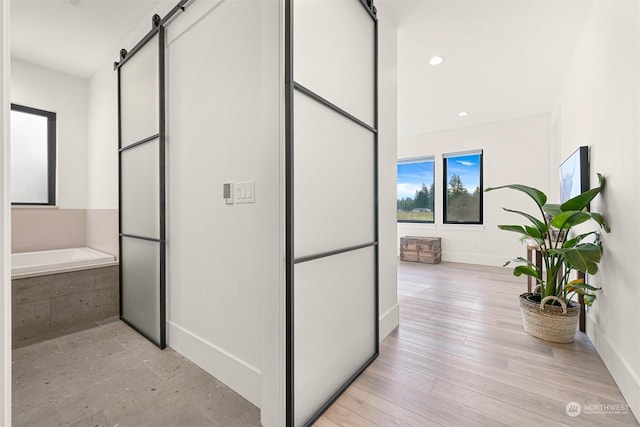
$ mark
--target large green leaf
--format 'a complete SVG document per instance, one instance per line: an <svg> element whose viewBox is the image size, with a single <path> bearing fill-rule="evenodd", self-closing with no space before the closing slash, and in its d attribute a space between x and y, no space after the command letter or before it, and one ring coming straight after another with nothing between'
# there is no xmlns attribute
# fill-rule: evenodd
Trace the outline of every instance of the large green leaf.
<svg viewBox="0 0 640 427"><path fill-rule="evenodd" d="M566 294L575 293L582 296L586 306L591 306L596 297L597 296L591 292L599 290L602 288L597 288L590 285L584 283L583 279L577 279L568 283L564 286L564 290Z"/></svg>
<svg viewBox="0 0 640 427"><path fill-rule="evenodd" d="M539 231L542 236L548 232L548 227L545 222L541 221L535 217L527 213L520 211L509 209L507 208L503 208L505 211L518 214L523 216L530 220L536 227Z"/></svg>
<svg viewBox="0 0 640 427"><path fill-rule="evenodd" d="M602 288L597 288L587 284L583 283L575 283L571 284L567 284L564 289L568 292L576 291L577 292L582 294L585 292L580 292L580 290L585 291L596 291L601 289Z"/></svg>
<svg viewBox="0 0 640 427"><path fill-rule="evenodd" d="M485 191L487 192L505 188L507 188L523 192L529 196L540 208L545 204L547 200L547 196L541 191L532 187L527 186L518 184L510 184L512 185L507 185L496 187L487 188Z"/></svg>
<svg viewBox="0 0 640 427"><path fill-rule="evenodd" d="M595 212L573 211L566 211L568 212L563 212L553 217L551 224L553 227L558 228L568 229L574 226L585 222L589 220L593 220L603 228L606 232L610 231L609 227L605 224L603 216L599 213Z"/></svg>
<svg viewBox="0 0 640 427"><path fill-rule="evenodd" d="M589 213L594 221L595 221L609 234L610 230L609 226L605 223L604 218L600 213L594 212L589 212Z"/></svg>
<svg viewBox="0 0 640 427"><path fill-rule="evenodd" d="M550 255L559 256L564 256L565 250L566 249L561 248L557 249L551 248L548 250L548 254Z"/></svg>
<svg viewBox="0 0 640 427"><path fill-rule="evenodd" d="M586 306L591 306L593 302L596 298L596 295L585 290L581 289L571 289L573 290L567 292L574 292L579 295L581 295ZM596 290L599 289L598 287Z"/></svg>
<svg viewBox="0 0 640 427"><path fill-rule="evenodd" d="M578 236L572 239L566 240L563 244L562 248L565 249L574 247L581 241L580 236Z"/></svg>
<svg viewBox="0 0 640 427"><path fill-rule="evenodd" d="M583 299L586 306L591 306L593 302L596 298L596 295L592 294L586 294L586 292L583 296Z"/></svg>
<svg viewBox="0 0 640 427"><path fill-rule="evenodd" d="M554 227L558 229L568 229L574 226L585 222L593 218L589 213L580 211L567 211L553 217L551 224Z"/></svg>
<svg viewBox="0 0 640 427"><path fill-rule="evenodd" d="M579 271L591 274L596 274L598 270L598 263L600 262L602 253L602 248L598 245L591 243L583 243L571 248L563 249L566 263L571 267Z"/></svg>
<svg viewBox="0 0 640 427"><path fill-rule="evenodd" d="M498 225L498 228L502 230L516 232L528 236L528 234L524 227L519 225Z"/></svg>
<svg viewBox="0 0 640 427"><path fill-rule="evenodd" d="M585 238L591 235L598 235L598 231L592 231L590 232L581 234L571 239L566 241L563 245L563 248L569 248L574 247L578 244L582 242ZM597 241L597 236L596 239Z"/></svg>
<svg viewBox="0 0 640 427"><path fill-rule="evenodd" d="M526 259L522 257L518 257L514 259L508 261L503 264L503 267L505 267L511 264L512 263L524 263L532 267L535 267L535 264L533 262Z"/></svg>
<svg viewBox="0 0 640 427"><path fill-rule="evenodd" d="M525 226L525 228L529 236L533 237L534 239L538 241L544 238L543 237L543 236L538 228L530 226Z"/></svg>
<svg viewBox="0 0 640 427"><path fill-rule="evenodd" d="M526 266L521 265L516 267L515 266L513 273L515 276L519 277L524 274L525 275L533 277L537 279L541 279L539 273L537 269Z"/></svg>
<svg viewBox="0 0 640 427"><path fill-rule="evenodd" d="M562 211L559 204L545 204L543 207L543 211L548 214L552 216L554 216L558 215L562 213Z"/></svg>
<svg viewBox="0 0 640 427"><path fill-rule="evenodd" d="M593 189L588 190L577 196L573 198L568 200L560 206L562 211L568 211L583 210L595 197L599 193L604 189L605 184L605 180L604 176L598 173L597 175L599 180L599 186Z"/></svg>

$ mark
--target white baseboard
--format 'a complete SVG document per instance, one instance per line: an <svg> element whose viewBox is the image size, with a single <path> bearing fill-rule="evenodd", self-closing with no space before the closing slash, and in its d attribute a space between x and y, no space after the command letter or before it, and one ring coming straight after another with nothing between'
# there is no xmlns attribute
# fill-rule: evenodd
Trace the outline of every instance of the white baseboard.
<svg viewBox="0 0 640 427"><path fill-rule="evenodd" d="M503 266L506 261L513 257L506 256L484 255L480 253L459 252L443 251L442 256L443 261L459 263L472 264L487 266Z"/></svg>
<svg viewBox="0 0 640 427"><path fill-rule="evenodd" d="M506 261L514 257L506 256L483 255L476 253L450 252L443 251L441 257L442 261L457 263L470 264L486 266L502 267ZM397 259L400 260L400 255L398 251L397 255Z"/></svg>
<svg viewBox="0 0 640 427"><path fill-rule="evenodd" d="M586 328L587 334L597 350L601 358L607 367L637 420L640 420L640 379L635 371L629 363L621 357L619 353L599 327L588 315Z"/></svg>
<svg viewBox="0 0 640 427"><path fill-rule="evenodd" d="M238 393L257 407L260 407L261 399L261 374L260 370L250 365L233 355L198 336L171 322L167 322L169 326L169 343L172 348L187 358Z"/></svg>
<svg viewBox="0 0 640 427"><path fill-rule="evenodd" d="M399 324L399 305L395 304L392 308L385 313L380 316L379 325L379 341L381 341L389 335Z"/></svg>
<svg viewBox="0 0 640 427"><path fill-rule="evenodd" d="M253 404L260 408L261 394L261 374L259 369L250 365L231 354L176 324L171 322L167 322L169 326L168 337L169 345L175 350L244 397ZM380 316L380 341L389 335L399 324L399 305L395 304L392 308Z"/></svg>

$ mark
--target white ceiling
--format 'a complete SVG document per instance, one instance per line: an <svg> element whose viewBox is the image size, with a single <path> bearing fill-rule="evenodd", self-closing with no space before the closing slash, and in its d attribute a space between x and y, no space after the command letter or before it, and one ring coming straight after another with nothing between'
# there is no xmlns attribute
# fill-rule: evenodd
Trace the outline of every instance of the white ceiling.
<svg viewBox="0 0 640 427"><path fill-rule="evenodd" d="M12 57L87 79L102 65L109 60L116 60L120 47L131 48L117 45L142 21L148 17L150 30L152 12L160 0L11 0L11 41Z"/></svg>
<svg viewBox="0 0 640 427"><path fill-rule="evenodd" d="M530 115L550 111L563 73L592 4L586 0L376 0L398 24L398 136L406 136ZM151 27L151 13L160 0L11 0L12 56L20 59L84 78L90 77L105 61L116 58L122 41L141 21L148 18ZM428 58L437 54L447 57L442 65L435 67L427 65ZM469 111L466 118L457 117L459 111Z"/></svg>
<svg viewBox="0 0 640 427"><path fill-rule="evenodd" d="M591 6L591 1L558 0L378 0L384 10L390 13L398 25L398 132L400 137L420 134L541 113L550 112L566 66L570 58ZM428 60L432 55L441 55L447 58L441 66L428 66ZM469 115L464 118L457 117L459 111L468 111Z"/></svg>

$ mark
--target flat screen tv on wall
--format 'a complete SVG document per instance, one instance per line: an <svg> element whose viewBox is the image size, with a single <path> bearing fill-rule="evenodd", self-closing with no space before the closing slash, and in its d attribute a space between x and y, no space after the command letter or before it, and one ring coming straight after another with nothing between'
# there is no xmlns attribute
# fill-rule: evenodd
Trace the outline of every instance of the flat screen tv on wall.
<svg viewBox="0 0 640 427"><path fill-rule="evenodd" d="M560 203L563 203L589 189L589 161L588 146L581 146L564 161L560 166Z"/></svg>

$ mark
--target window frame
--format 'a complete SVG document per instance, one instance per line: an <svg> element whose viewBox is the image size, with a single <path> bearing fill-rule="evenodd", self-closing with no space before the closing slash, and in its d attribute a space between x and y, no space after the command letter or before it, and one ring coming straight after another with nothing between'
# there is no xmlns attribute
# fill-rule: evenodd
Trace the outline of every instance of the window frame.
<svg viewBox="0 0 640 427"><path fill-rule="evenodd" d="M56 202L56 155L57 143L56 138L57 132L56 128L57 124L57 116L55 112L48 111L22 105L11 103L11 111L13 111L30 114L47 118L47 202L29 202L11 201L11 206L55 206Z"/></svg>
<svg viewBox="0 0 640 427"><path fill-rule="evenodd" d="M484 154L482 149L477 150L473 150L443 154L442 158L443 160L443 224L452 225L483 225L483 213L484 209L483 202L483 194L484 190L483 185L483 172ZM449 180L447 167L449 159L465 156L469 156L470 155L479 155L479 217L478 221L455 221L447 219L448 207L448 190Z"/></svg>
<svg viewBox="0 0 640 427"><path fill-rule="evenodd" d="M432 185L434 193L432 196L433 203L432 212L432 221L424 220L401 220L397 218L397 208L396 211L396 222L399 223L422 224L435 224L435 215L436 211L435 206L436 170L436 160L435 156L430 155L428 156L424 156L411 158L397 159L396 164L396 172L399 165L404 164L430 162L433 164L433 168ZM397 179L396 181L396 189L397 187Z"/></svg>

